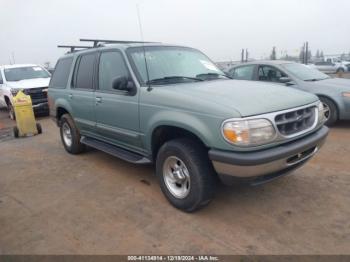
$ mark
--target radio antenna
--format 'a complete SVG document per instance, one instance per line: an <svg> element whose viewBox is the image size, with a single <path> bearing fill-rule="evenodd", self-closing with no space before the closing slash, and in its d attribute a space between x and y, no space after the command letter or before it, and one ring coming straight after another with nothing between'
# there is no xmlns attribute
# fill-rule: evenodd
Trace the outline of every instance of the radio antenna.
<svg viewBox="0 0 350 262"><path fill-rule="evenodd" d="M142 44L142 46L143 52L145 65L147 81L146 84L148 87L147 91L151 91L152 89L149 82L150 82L149 73L148 65L146 56L146 52L144 44L144 39L142 26L140 12L139 8L139 4L136 4L138 20L139 27Z"/></svg>

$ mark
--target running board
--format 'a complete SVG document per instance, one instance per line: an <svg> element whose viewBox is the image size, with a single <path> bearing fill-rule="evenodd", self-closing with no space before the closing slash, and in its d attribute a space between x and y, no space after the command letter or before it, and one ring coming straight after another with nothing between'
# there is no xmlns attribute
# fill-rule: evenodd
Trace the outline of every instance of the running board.
<svg viewBox="0 0 350 262"><path fill-rule="evenodd" d="M141 155L124 149L110 144L93 138L87 137L86 138L85 136L81 138L80 142L86 145L94 148L114 156L119 158L128 162L139 164L148 164L152 162L147 158Z"/></svg>

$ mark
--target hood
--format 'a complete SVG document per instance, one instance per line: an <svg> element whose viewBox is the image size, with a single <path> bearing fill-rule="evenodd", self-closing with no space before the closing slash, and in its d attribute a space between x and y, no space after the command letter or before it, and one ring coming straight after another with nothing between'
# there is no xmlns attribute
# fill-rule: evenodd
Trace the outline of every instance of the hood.
<svg viewBox="0 0 350 262"><path fill-rule="evenodd" d="M313 82L306 82L304 83L309 83L310 85L320 87L336 92L336 91L343 92L350 92L350 79L336 78L331 78L327 79Z"/></svg>
<svg viewBox="0 0 350 262"><path fill-rule="evenodd" d="M50 80L50 78L37 78L35 79L27 79L19 81L7 82L7 86L12 87L10 88L27 89L43 87L48 87Z"/></svg>
<svg viewBox="0 0 350 262"><path fill-rule="evenodd" d="M167 94L162 94L168 97L179 98L181 107L188 104L189 110L193 110L205 113L212 113L207 111L213 109L213 104L217 108L224 108L232 112L239 112L242 117L250 116L278 111L305 105L319 100L315 95L284 86L251 81L237 80L214 80L212 81L200 82L162 86L161 89L166 89Z"/></svg>

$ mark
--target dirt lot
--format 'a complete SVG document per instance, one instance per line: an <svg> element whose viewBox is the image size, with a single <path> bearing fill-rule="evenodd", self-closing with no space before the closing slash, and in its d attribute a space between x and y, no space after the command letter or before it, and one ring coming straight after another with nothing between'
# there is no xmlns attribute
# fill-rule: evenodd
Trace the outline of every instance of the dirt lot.
<svg viewBox="0 0 350 262"><path fill-rule="evenodd" d="M340 123L332 129L328 141L320 153L308 164L291 175L258 187L242 186L229 187L221 186L214 201L206 208L194 214L185 214L170 206L160 191L151 166L138 166L127 163L101 152L93 150L78 156L73 156L66 153L61 145L58 129L49 118L40 118L44 134L35 137L15 139L2 133L0 145L0 254L177 254L209 253L222 254L350 254L350 123ZM8 119L5 111L0 111L0 126L2 130L14 124Z"/></svg>

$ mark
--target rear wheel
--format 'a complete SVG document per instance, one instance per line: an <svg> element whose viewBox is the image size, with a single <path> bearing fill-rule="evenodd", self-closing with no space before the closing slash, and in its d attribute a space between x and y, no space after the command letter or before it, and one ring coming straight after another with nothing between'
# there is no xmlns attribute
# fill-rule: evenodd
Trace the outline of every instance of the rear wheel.
<svg viewBox="0 0 350 262"><path fill-rule="evenodd" d="M335 104L332 100L329 99L324 97L320 97L320 99L323 105L324 109L324 115L326 120L325 125L330 126L334 125L335 123L338 119L338 112L337 108Z"/></svg>
<svg viewBox="0 0 350 262"><path fill-rule="evenodd" d="M166 142L160 149L157 156L156 165L156 171L162 191L170 203L177 208L187 212L192 212L208 204L212 198L214 194L216 183L215 173L207 154L207 150L200 144L192 140L186 138L182 138Z"/></svg>
<svg viewBox="0 0 350 262"><path fill-rule="evenodd" d="M62 142L66 151L72 154L78 154L84 151L85 149L85 145L81 143L80 142L80 135L79 131L74 122L72 118L69 114L64 114L61 118L60 133Z"/></svg>

